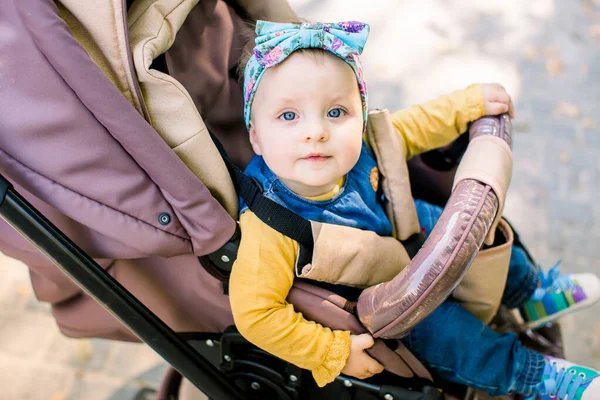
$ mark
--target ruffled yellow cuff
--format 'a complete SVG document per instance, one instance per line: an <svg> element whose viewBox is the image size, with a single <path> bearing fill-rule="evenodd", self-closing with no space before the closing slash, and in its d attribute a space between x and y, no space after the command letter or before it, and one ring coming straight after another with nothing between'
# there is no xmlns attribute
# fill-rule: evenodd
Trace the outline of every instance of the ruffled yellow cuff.
<svg viewBox="0 0 600 400"><path fill-rule="evenodd" d="M483 96L483 87L480 83L469 85L465 90L465 99L468 111L468 120L473 121L478 119L486 115L485 106Z"/></svg>
<svg viewBox="0 0 600 400"><path fill-rule="evenodd" d="M345 365L350 353L351 344L350 333L349 331L339 331L333 331L334 335L333 339L322 363L314 369L312 370L312 374L318 386L322 387L331 382L340 374Z"/></svg>

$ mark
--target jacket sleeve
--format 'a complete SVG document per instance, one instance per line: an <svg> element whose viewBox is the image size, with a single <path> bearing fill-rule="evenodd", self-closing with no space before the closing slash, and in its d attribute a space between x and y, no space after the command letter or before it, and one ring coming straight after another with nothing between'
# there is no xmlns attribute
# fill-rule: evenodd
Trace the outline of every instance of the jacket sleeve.
<svg viewBox="0 0 600 400"><path fill-rule="evenodd" d="M318 385L322 386L334 380L344 367L350 352L350 331L334 331L319 324L304 319L301 313L295 312L292 304L287 303L286 298L294 281L294 267L297 250L297 243L263 223L250 211L245 211L240 218L240 225L242 236L237 259L232 270L229 292L232 311L237 328L245 338L265 351L305 369L311 370Z"/></svg>
<svg viewBox="0 0 600 400"><path fill-rule="evenodd" d="M486 115L483 99L483 89L481 84L474 84L463 90L456 91L425 103L395 112L392 116L392 123L403 139L407 159L424 152L447 145L454 141L458 136L466 131L468 123Z"/></svg>

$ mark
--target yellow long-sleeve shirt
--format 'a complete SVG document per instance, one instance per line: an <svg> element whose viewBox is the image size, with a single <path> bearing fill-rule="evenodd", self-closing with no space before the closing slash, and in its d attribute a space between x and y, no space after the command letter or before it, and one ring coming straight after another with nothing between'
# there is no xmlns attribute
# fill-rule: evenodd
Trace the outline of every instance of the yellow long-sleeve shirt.
<svg viewBox="0 0 600 400"><path fill-rule="evenodd" d="M234 265L230 279L229 295L236 327L245 338L264 350L298 366L312 371L313 376L320 387L332 381L340 374L350 353L350 331L335 331L304 318L301 313L295 312L292 304L287 303L286 299L294 280L294 267L298 252L297 242L283 235L262 222L250 211L246 211L239 217L242 236L237 259ZM481 84L477 84L426 103L398 111L392 115L393 125L403 139L407 159L417 154L449 144L465 131L468 123L485 115ZM332 192L312 200L324 200L335 195L335 188Z"/></svg>

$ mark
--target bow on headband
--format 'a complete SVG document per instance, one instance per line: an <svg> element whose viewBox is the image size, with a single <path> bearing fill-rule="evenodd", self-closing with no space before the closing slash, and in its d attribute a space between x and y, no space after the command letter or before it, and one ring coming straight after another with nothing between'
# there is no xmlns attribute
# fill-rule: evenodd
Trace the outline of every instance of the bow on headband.
<svg viewBox="0 0 600 400"><path fill-rule="evenodd" d="M333 23L298 24L269 22L258 20L256 27L256 46L245 70L244 89L244 98L245 102L244 115L247 128L250 124L250 115L252 102L259 82L266 70L279 64L295 51L302 49L313 48L325 50L337 56L348 64L353 70L357 79L362 100L364 125L366 128L367 112L367 102L366 85L363 78L362 69L359 56L362 52L369 33L369 26L364 23L352 21Z"/></svg>

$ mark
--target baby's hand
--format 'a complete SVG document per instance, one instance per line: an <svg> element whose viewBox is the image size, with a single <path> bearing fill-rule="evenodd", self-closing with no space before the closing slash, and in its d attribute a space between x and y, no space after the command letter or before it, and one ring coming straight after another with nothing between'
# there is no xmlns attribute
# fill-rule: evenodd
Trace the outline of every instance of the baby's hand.
<svg viewBox="0 0 600 400"><path fill-rule="evenodd" d="M488 83L486 84L482 84L483 88L483 97L486 113L488 115L497 115L508 112L511 119L514 118L514 109L511 97L501 85L497 83Z"/></svg>
<svg viewBox="0 0 600 400"><path fill-rule="evenodd" d="M369 348L374 345L374 340L370 334L363 334L359 335L351 335L351 347L350 354L347 360L346 365L341 373L361 379L368 378L383 371L383 366L374 359L367 355L364 350Z"/></svg>

